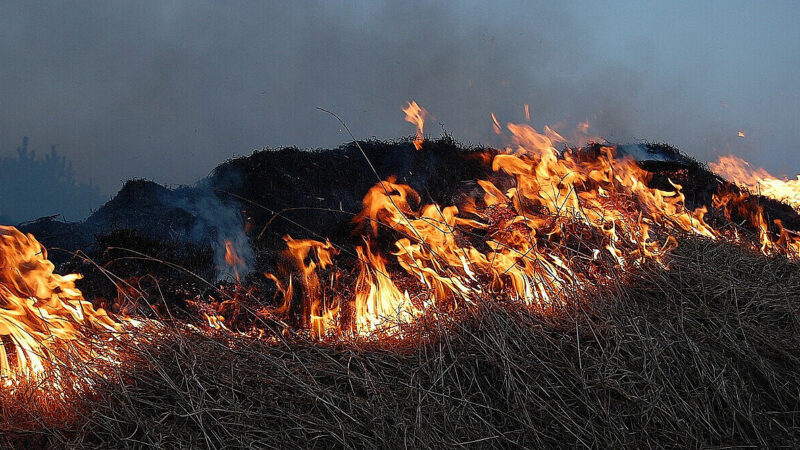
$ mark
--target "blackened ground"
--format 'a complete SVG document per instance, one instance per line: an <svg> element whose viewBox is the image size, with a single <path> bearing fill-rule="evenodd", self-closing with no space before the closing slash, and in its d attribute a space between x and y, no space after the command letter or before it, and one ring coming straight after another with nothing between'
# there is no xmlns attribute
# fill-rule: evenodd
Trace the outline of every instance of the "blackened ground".
<svg viewBox="0 0 800 450"><path fill-rule="evenodd" d="M60 269L65 273L80 273L85 277L78 281L78 286L95 304L115 312L124 312L129 315L144 316L165 316L173 315L186 317L187 309L186 300L215 291L206 280L214 280L214 258L210 248L175 239L155 239L137 230L131 229L115 229L109 233L97 236L95 244L87 256L79 252L61 265Z"/></svg>
<svg viewBox="0 0 800 450"><path fill-rule="evenodd" d="M287 233L296 238L330 238L335 241L349 241L352 228L349 221L362 209L362 199L369 189L380 180L394 175L399 182L408 184L420 193L423 202L430 203L451 204L459 192L476 180L485 178L492 170L483 163L479 149L464 149L449 138L427 141L421 151L416 151L411 143L406 141L390 142L372 141L360 142L367 159L353 143L331 150L308 151L289 148L278 151L263 151L222 164L212 174L211 183L220 195L236 194L236 198L243 198L242 206L253 225L254 243L258 249L283 248L282 237ZM366 159L374 165L375 173Z"/></svg>

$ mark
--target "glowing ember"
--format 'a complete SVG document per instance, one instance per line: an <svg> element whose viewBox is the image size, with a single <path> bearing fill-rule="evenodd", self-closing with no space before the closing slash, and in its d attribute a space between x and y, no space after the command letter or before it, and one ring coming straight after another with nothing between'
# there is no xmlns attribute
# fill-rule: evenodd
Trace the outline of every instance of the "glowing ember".
<svg viewBox="0 0 800 450"><path fill-rule="evenodd" d="M36 380L47 378L53 383L58 384L64 375L63 370L67 363L84 363L95 358L107 358L110 350L99 347L90 334L119 331L121 324L109 317L103 309L95 309L75 286L75 280L81 277L75 274L63 276L53 273L54 266L47 258L46 251L32 235L25 235L13 227L0 226L0 329L0 375L7 386L21 379ZM98 351L107 352L103 356Z"/></svg>
<svg viewBox="0 0 800 450"><path fill-rule="evenodd" d="M424 139L423 129L424 131L424 122L427 115L427 111L416 103L416 101L411 101L406 107L402 109L405 114L405 120L415 125L416 127L416 133L414 141L414 145L417 150L421 150Z"/></svg>
<svg viewBox="0 0 800 450"><path fill-rule="evenodd" d="M769 197L788 204L800 211L800 174L793 180L783 180L775 177L762 168L752 168L748 162L733 155L719 157L717 162L709 163L709 167L719 175L755 193Z"/></svg>
<svg viewBox="0 0 800 450"><path fill-rule="evenodd" d="M497 135L502 134L502 128L494 113L491 113L491 115L493 130Z"/></svg>

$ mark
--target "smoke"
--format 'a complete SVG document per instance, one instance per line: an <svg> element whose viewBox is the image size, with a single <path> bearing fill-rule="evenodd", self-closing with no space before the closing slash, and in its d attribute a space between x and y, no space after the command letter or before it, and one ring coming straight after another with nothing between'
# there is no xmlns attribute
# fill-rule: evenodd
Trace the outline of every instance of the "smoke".
<svg viewBox="0 0 800 450"><path fill-rule="evenodd" d="M489 113L493 111L502 122L523 122L523 104L530 104L533 125L591 121L593 131L612 142L662 141L670 143L700 159L714 159L718 153L737 153L774 172L798 173L796 154L800 133L800 77L800 28L793 23L800 6L791 3L763 5L740 2L523 2L503 1L431 2L396 0L377 2L241 2L234 5L206 0L180 0L153 3L88 0L79 9L67 3L5 1L0 19L0 106L0 152L10 153L24 134L46 145L54 144L72 161L77 178L92 179L107 195L117 190L122 180L142 176L164 184L192 184L224 159L267 146L334 147L350 139L335 120L315 109L318 105L340 113L358 137L394 138L414 133L413 127L405 122L400 107L412 98L432 113L425 131L436 136L443 128L464 142L494 144ZM736 137L739 129L747 131L747 139Z"/></svg>
<svg viewBox="0 0 800 450"><path fill-rule="evenodd" d="M245 233L245 225L237 203L233 202L229 203L224 202L215 194L208 179L204 179L192 187L183 187L174 192L179 195L162 196L161 201L174 207L180 208L190 213L195 219L194 225L188 236L189 240L198 243L209 243L213 249L217 280L234 280L240 275L246 275L254 270L254 253L249 239ZM232 263L225 260L229 244L236 257Z"/></svg>
<svg viewBox="0 0 800 450"><path fill-rule="evenodd" d="M625 144L616 146L616 155L619 157L629 157L639 161L685 161L685 158L681 155L677 153L673 154L662 151L658 148L653 148L643 144Z"/></svg>

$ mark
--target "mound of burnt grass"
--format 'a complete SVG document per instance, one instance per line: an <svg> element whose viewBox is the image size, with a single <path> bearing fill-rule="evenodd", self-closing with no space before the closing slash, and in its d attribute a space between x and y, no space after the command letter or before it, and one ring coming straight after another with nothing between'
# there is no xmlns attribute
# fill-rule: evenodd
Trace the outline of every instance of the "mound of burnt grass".
<svg viewBox="0 0 800 450"><path fill-rule="evenodd" d="M24 224L20 229L34 234L51 251L49 256L57 264L66 263L78 249L93 259L103 259L107 245L128 233L141 237L143 241L125 243L136 248L145 248L158 241L167 241L170 254L188 254L198 249L205 252L217 244L220 228L243 227L254 249L256 273L273 272L284 245L283 237L288 234L295 238L330 239L333 243L347 247L361 243L361 237L353 232L352 218L362 210L362 198L379 179L395 176L398 182L409 185L420 194L420 202L459 206L464 198L482 196L477 180L490 179L503 188L512 187L508 178L499 176L491 170L491 158L498 150L465 146L446 136L436 140L425 141L421 150L417 151L410 140L353 142L335 149L303 150L292 148L263 150L222 163L206 179L194 186L182 186L172 189L147 180L131 180L108 202L83 222L67 223L54 216ZM673 182L682 185L687 208L707 207L707 221L717 228L739 224L757 240L756 228L751 223L749 212L761 207L771 232L779 235L776 218L789 230L800 231L800 215L789 206L759 195L744 195L727 216L712 204L713 195L726 192L741 193L740 189L711 172L705 166L664 143L620 145L619 154L637 158L640 166L653 175L648 186L674 192ZM142 265L140 271L133 264L127 276L143 277L153 274L148 265ZM601 144L592 144L575 152L599 155ZM207 266L190 268L202 272L214 271L213 258L206 258ZM227 211L235 220L219 221L220 211ZM87 282L78 285L88 292ZM198 258L190 258L190 263L199 262ZM203 289L201 282L192 288Z"/></svg>
<svg viewBox="0 0 800 450"><path fill-rule="evenodd" d="M133 348L132 361L118 380L101 385L99 395L86 400L88 413L75 424L24 430L5 419L6 443L18 446L216 448L221 447L339 448L564 446L619 447L798 446L800 435L800 265L781 258L768 258L735 246L698 239L683 240L665 269L654 265L632 270L630 281L601 289L588 297L544 314L501 302L481 306L458 319L420 324L412 337L401 341L320 343L295 336L273 343L246 338L233 340L177 331L165 332L161 346Z"/></svg>
<svg viewBox="0 0 800 450"><path fill-rule="evenodd" d="M379 181L393 176L401 183L407 184L419 192L424 203L453 204L457 196L491 174L491 166L484 155L497 151L466 147L447 137L426 141L418 152L409 140L386 141L370 140L350 143L335 149L302 150L295 148L258 151L248 156L234 159L220 165L212 172L209 183L219 197L240 200L243 213L252 225L250 236L255 249L261 252L284 248L283 236L289 234L295 238L330 239L341 244L349 242L360 243L360 237L353 236L351 220L363 208L362 199L369 189ZM256 269L271 270L266 259L267 265Z"/></svg>
<svg viewBox="0 0 800 450"><path fill-rule="evenodd" d="M138 316L164 316L177 315L184 318L187 307L186 300L198 296L202 296L217 289L208 280L214 280L214 257L212 249L206 245L199 245L178 239L156 239L138 230L122 228L97 236L95 244L87 253L79 252L58 268L64 273L80 273L83 277L78 283L79 288L89 296L95 305L116 313Z"/></svg>

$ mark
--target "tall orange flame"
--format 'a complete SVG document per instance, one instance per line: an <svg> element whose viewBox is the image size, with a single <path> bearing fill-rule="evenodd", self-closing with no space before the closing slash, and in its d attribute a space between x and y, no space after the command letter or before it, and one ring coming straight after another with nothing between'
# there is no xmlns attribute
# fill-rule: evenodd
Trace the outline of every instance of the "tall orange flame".
<svg viewBox="0 0 800 450"><path fill-rule="evenodd" d="M402 109L405 114L405 120L415 125L416 127L416 134L413 142L416 149L419 150L422 148L422 144L424 140L424 136L423 132L425 119L427 115L427 111L416 103L416 101L410 101L407 106Z"/></svg>
<svg viewBox="0 0 800 450"><path fill-rule="evenodd" d="M225 240L225 254L224 258L226 263L234 272L235 278L237 283L241 282L240 281L240 276L238 271L238 267L242 266L244 263L243 259L237 254L235 250L234 245L231 240Z"/></svg>
<svg viewBox="0 0 800 450"><path fill-rule="evenodd" d="M687 210L681 186L674 183L672 192L647 187L652 176L631 159L619 159L613 146L596 146L596 152L559 151L553 146L566 140L548 127L542 133L527 125L508 124L512 145L492 158L493 180L478 180L482 193L459 207L423 204L417 191L391 177L373 186L363 199L363 209L354 221L361 231L365 244L356 248L360 269L351 299L339 296L335 302L320 302L321 292L316 273L323 264L320 256L308 258L306 253L293 258L302 273L304 293L299 294L292 280L271 275L284 297L284 305L294 300L310 306L309 319L317 336L349 330L356 335L377 335L398 331L398 326L426 312L464 307L489 298L511 298L532 306L545 307L562 302L565 291L608 281L617 276L614 267L624 268L649 260L661 261L665 253L676 246L675 231L717 239L722 235L705 221L706 208ZM761 246L790 256L798 238L782 228L779 237L768 232L764 223L755 223L764 229ZM389 236L396 236L392 253L382 255L374 244ZM330 243L304 239L303 249L329 249ZM295 241L287 236L288 252L295 253ZM325 252L324 265L330 265L335 253ZM585 135L589 124L581 124L580 135ZM721 199L715 199L715 205L725 208Z"/></svg>
<svg viewBox="0 0 800 450"><path fill-rule="evenodd" d="M47 258L46 251L32 235L26 235L11 226L0 226L0 339L0 375L7 385L21 379L37 379L48 377L57 382L62 376L61 369L66 361L87 361L93 358L110 357L98 353L99 348L89 337L89 333L120 331L121 324L113 319L102 309L95 309L75 286L75 281L81 277L75 274L62 276L54 273L54 266Z"/></svg>

